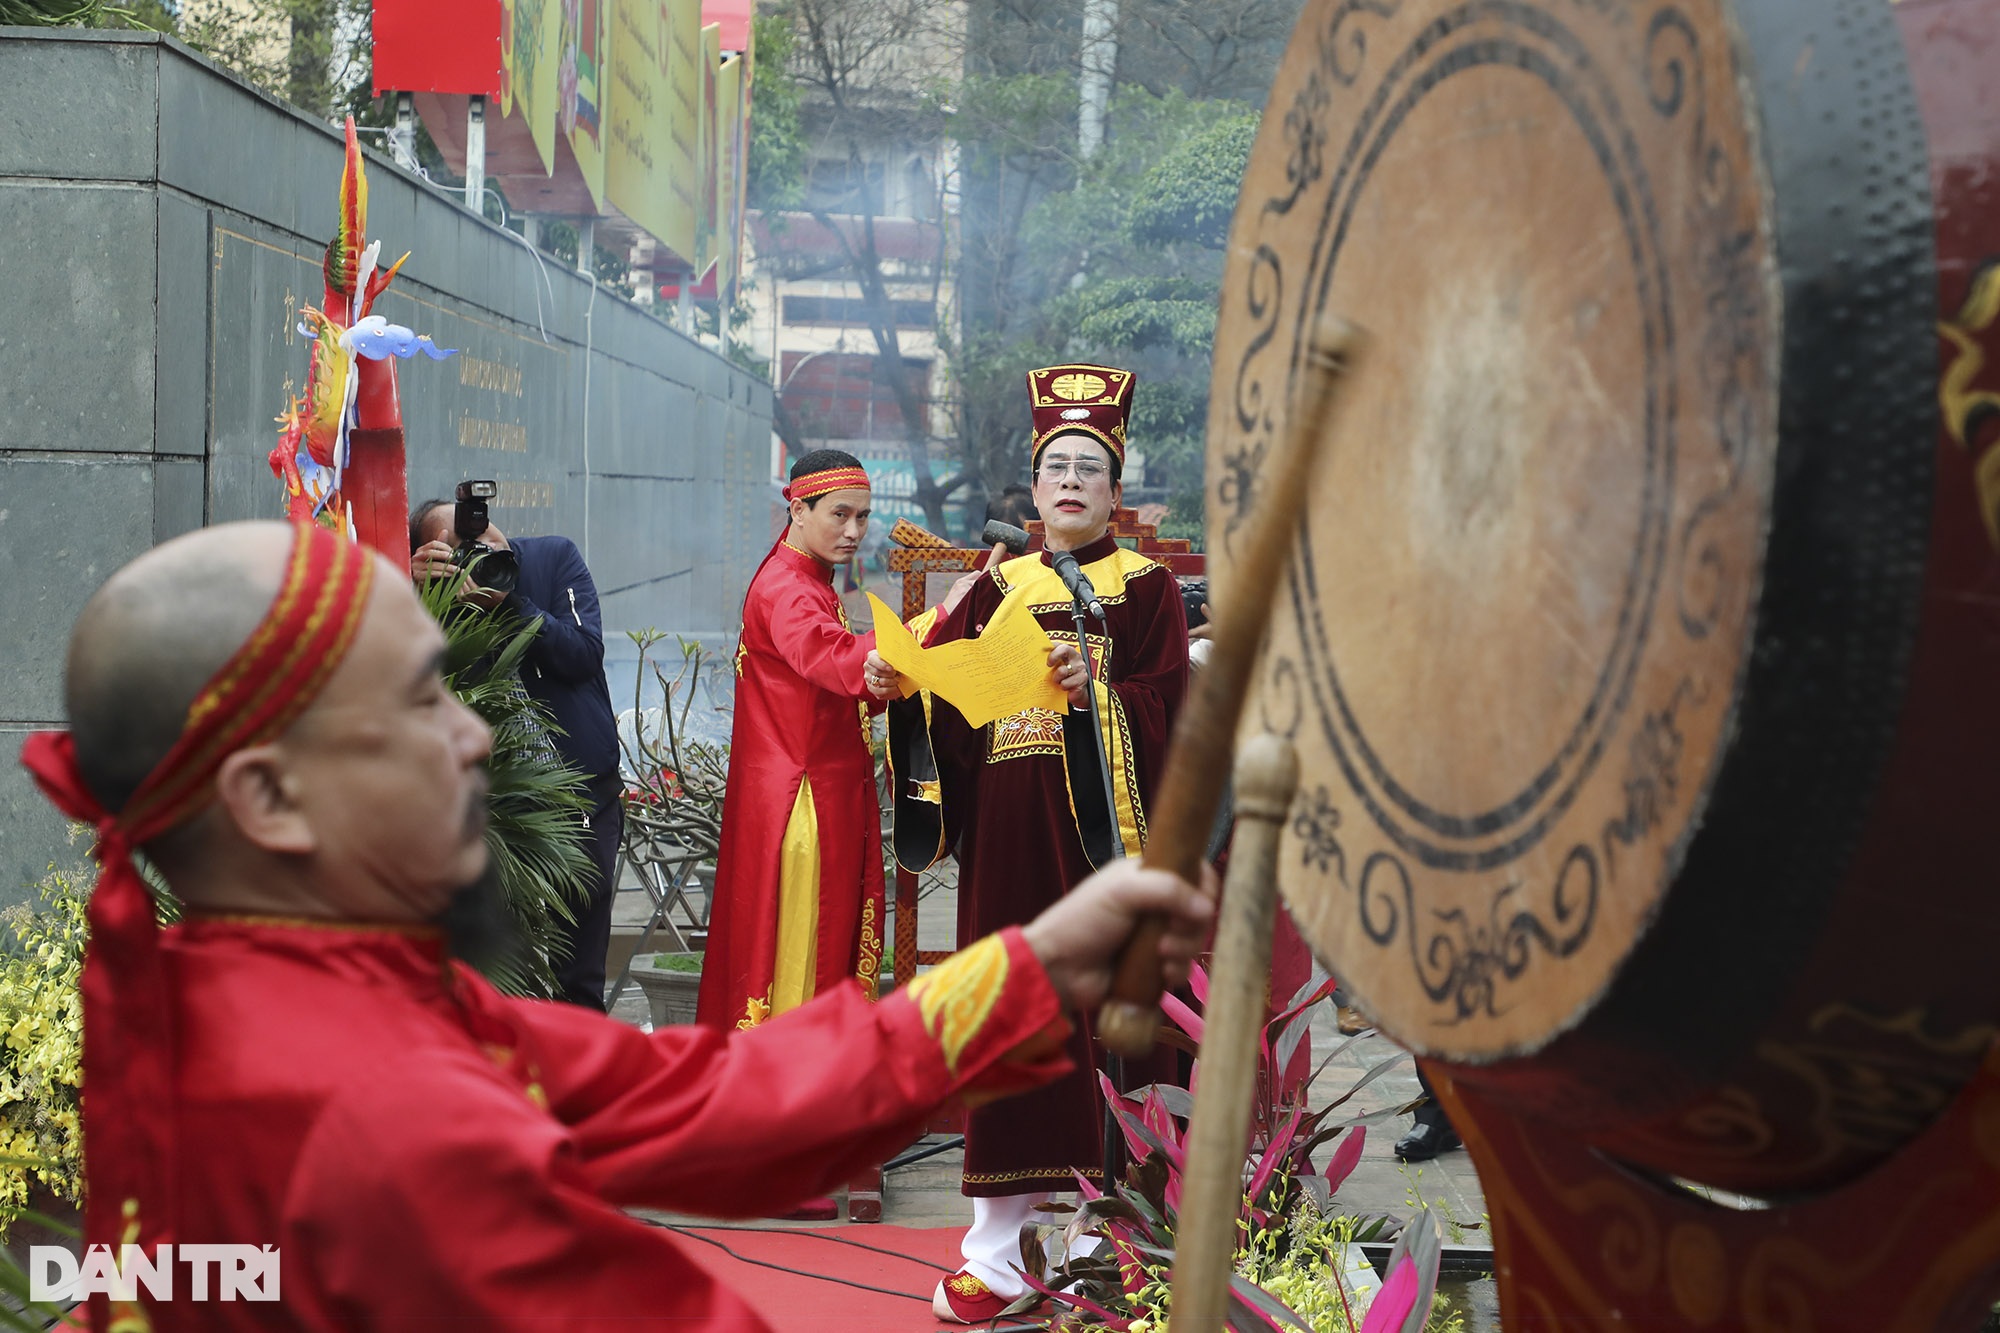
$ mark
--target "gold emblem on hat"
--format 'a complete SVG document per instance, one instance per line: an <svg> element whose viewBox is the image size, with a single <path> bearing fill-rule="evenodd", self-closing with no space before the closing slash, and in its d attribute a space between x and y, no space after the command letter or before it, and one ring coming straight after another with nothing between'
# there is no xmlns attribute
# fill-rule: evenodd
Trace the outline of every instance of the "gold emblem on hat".
<svg viewBox="0 0 2000 1333"><path fill-rule="evenodd" d="M1073 402L1097 398L1103 394L1107 386L1105 379L1097 374L1082 372L1070 372L1058 376L1051 382L1050 390L1056 397Z"/></svg>

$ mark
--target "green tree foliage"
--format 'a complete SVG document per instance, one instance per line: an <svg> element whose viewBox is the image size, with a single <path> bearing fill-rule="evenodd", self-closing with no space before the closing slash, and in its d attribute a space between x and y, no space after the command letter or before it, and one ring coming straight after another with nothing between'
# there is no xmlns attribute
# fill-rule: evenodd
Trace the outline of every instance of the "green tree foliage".
<svg viewBox="0 0 2000 1333"><path fill-rule="evenodd" d="M1186 241L1213 250L1223 250L1236 205L1240 184L1259 125L1258 115L1248 112L1225 116L1170 151L1147 172L1136 193L1130 218L1131 237L1141 244L1169 244Z"/></svg>
<svg viewBox="0 0 2000 1333"><path fill-rule="evenodd" d="M756 68L752 82L751 140L746 163L748 207L767 211L794 210L803 203L806 145L801 126L801 89L789 71L796 54L796 38L791 18L786 14L758 13L753 18Z"/></svg>
<svg viewBox="0 0 2000 1333"><path fill-rule="evenodd" d="M1161 348L1198 356L1212 344L1216 323L1214 288L1200 279L1171 274L1100 279L1083 285L1069 303L1074 341L1090 345L1140 352Z"/></svg>
<svg viewBox="0 0 2000 1333"><path fill-rule="evenodd" d="M121 17L118 10L97 0L0 0L0 24L19 26L96 26Z"/></svg>
<svg viewBox="0 0 2000 1333"><path fill-rule="evenodd" d="M954 128L971 171L985 169L1008 185L1001 205L1018 211L990 231L1007 239L1009 249L964 336L951 350L968 465L978 467L990 491L1026 475L1026 418L1020 388L1025 370L1065 359L1100 360L1140 371L1131 439L1147 461L1143 489L1171 506L1164 534L1202 540L1203 435L1224 242L1259 115L1245 103L1128 86L1113 99L1110 139L1087 163L1073 155L1075 84L1065 75L1029 74L968 81Z"/></svg>
<svg viewBox="0 0 2000 1333"><path fill-rule="evenodd" d="M879 247L877 222L889 196L884 144L895 158L937 150L943 137L944 113L932 90L952 64L947 46L937 44L939 19L951 10L939 0L779 0L771 12L789 23L792 42L784 71L794 82L802 126L810 122L800 149L807 160L803 206L835 249L821 273L837 273L858 288L858 311L874 350L875 381L896 404L902 446L914 479L912 496L934 527L943 527L945 500L964 482L962 474L939 479L931 455L929 402L920 381L899 371L909 362L902 348L901 292L912 279L907 263ZM775 425L790 451L802 446L798 426L781 404ZM921 203L914 219L942 231L941 209ZM941 266L932 266L930 302L935 307Z"/></svg>
<svg viewBox="0 0 2000 1333"><path fill-rule="evenodd" d="M87 933L85 910L93 874L80 856L74 866L52 866L37 886L39 907L16 906L0 914L8 938L0 953L0 1237L15 1211L27 1206L37 1186L72 1205L81 1201L81 1146L80 1113L82 1010L78 987Z"/></svg>
<svg viewBox="0 0 2000 1333"><path fill-rule="evenodd" d="M1028 368L1074 357L1129 363L1141 373L1136 442L1149 464L1127 498L1171 501L1170 531L1198 539L1206 388L1224 243L1263 95L1303 0L1120 0L1117 81L1105 145L1087 162L1079 152L1077 0L777 0L757 19L758 71L754 87L751 204L770 213L822 202L821 214L870 217L877 206L867 186L878 159L945 139L956 149L959 211L945 220L958 242L951 303L938 312L958 458L932 466L923 439L909 440L919 498L935 526L947 499L979 501L1027 473L1023 377ZM857 284L884 365L903 361L871 232L859 232L842 261L816 270ZM805 179L813 166L862 183L835 203L828 179ZM761 261L776 271L785 264L782 236ZM791 447L799 432L780 405L779 431Z"/></svg>

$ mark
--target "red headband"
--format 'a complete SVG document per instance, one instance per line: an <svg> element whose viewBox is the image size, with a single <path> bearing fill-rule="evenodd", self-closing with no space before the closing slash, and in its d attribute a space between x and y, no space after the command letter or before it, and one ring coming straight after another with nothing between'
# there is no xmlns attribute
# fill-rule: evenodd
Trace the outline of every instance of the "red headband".
<svg viewBox="0 0 2000 1333"><path fill-rule="evenodd" d="M174 1161L172 1042L154 902L131 859L133 850L188 820L211 799L214 775L229 754L280 735L319 694L353 642L371 587L375 557L327 528L299 524L279 592L256 630L197 694L173 748L115 816L90 793L77 766L73 737L67 732L33 732L22 749L22 762L51 801L67 816L95 825L100 873L88 907L90 936L83 975L84 1035L85 1240L90 1244L156 1244L173 1242ZM91 1299L91 1327L104 1329L113 1314L104 1297Z"/></svg>
<svg viewBox="0 0 2000 1333"><path fill-rule="evenodd" d="M793 480L783 491L786 500L810 500L835 491L849 489L872 490L867 473L860 466L838 468L809 474Z"/></svg>

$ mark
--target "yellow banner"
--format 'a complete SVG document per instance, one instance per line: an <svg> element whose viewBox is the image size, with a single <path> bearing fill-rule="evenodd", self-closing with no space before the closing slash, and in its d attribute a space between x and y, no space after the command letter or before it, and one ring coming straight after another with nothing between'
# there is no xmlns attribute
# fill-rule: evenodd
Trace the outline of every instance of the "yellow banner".
<svg viewBox="0 0 2000 1333"><path fill-rule="evenodd" d="M699 192L696 198L694 261L694 277L698 282L715 265L717 254L721 119L720 108L720 25L711 23L700 32L699 122L696 139Z"/></svg>
<svg viewBox="0 0 2000 1333"><path fill-rule="evenodd" d="M595 206L616 208L660 242L679 261L692 267L698 255L713 263L716 247L716 155L712 143L715 100L722 96L715 67L720 28L702 29L701 0L507 0L509 21L505 33L502 96L527 122L546 170L554 170L557 138L567 140ZM741 118L740 94L733 116Z"/></svg>
<svg viewBox="0 0 2000 1333"><path fill-rule="evenodd" d="M539 48L531 78L526 83L530 96L523 112L545 172L554 173L557 130L559 71L563 30L562 0L537 0ZM517 0L517 5L524 5L527 0Z"/></svg>
<svg viewBox="0 0 2000 1333"><path fill-rule="evenodd" d="M663 0L672 19L671 88L668 111L670 149L661 164L670 198L668 212L671 231L659 237L684 261L691 264L697 249L697 219L701 197L700 152L702 86L701 67L702 32L700 0Z"/></svg>
<svg viewBox="0 0 2000 1333"><path fill-rule="evenodd" d="M716 255L718 298L728 302L738 269L745 146L745 122L742 110L745 60L739 55L725 61L718 74L718 195L716 215Z"/></svg>
<svg viewBox="0 0 2000 1333"><path fill-rule="evenodd" d="M513 100L515 0L502 0L502 16L500 33L502 66L499 93L497 100L497 117L503 119L512 113Z"/></svg>
<svg viewBox="0 0 2000 1333"><path fill-rule="evenodd" d="M661 6L648 0L612 0L612 45L617 54L612 63L610 88L606 100L606 193L611 204L655 237L664 237L667 221L663 190L657 183L665 162L664 148L671 35L662 18Z"/></svg>
<svg viewBox="0 0 2000 1333"><path fill-rule="evenodd" d="M554 162L560 65L566 24L563 0L506 0L503 10L502 71L500 113L503 118L518 109L530 131L545 172L553 172Z"/></svg>
<svg viewBox="0 0 2000 1333"><path fill-rule="evenodd" d="M563 4L562 60L558 70L558 130L568 139L595 209L603 211L606 199L605 115L611 59L611 23L610 0L581 0L580 4Z"/></svg>
<svg viewBox="0 0 2000 1333"><path fill-rule="evenodd" d="M683 190L689 171L674 133L677 116L676 71L680 56L676 25L690 18L689 41L698 40L699 0L613 0L612 65L607 121L605 175L606 197L616 207L678 256L686 256L693 247L693 212L679 206L675 178L680 177Z"/></svg>

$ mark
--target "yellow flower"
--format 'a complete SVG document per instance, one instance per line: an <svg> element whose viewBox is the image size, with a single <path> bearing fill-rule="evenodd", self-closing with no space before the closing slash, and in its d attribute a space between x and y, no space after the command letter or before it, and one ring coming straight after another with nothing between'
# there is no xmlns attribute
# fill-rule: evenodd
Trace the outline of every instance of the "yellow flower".
<svg viewBox="0 0 2000 1333"><path fill-rule="evenodd" d="M0 921L21 946L20 953L0 958L0 1159L0 1203L25 1204L36 1180L73 1202L79 1197L81 1165L79 1094L81 1078L81 1005L78 988L85 937L83 878L52 869L39 886L41 908L18 907L0 914Z"/></svg>

